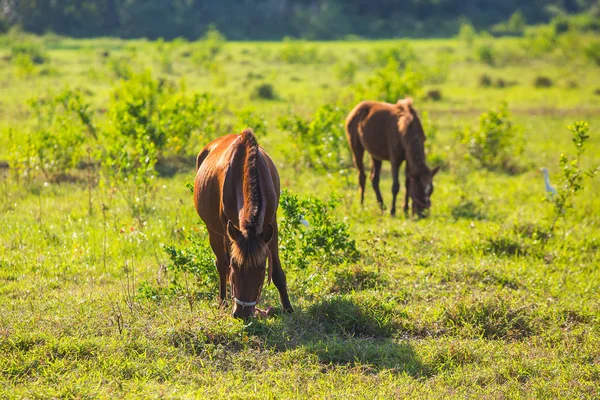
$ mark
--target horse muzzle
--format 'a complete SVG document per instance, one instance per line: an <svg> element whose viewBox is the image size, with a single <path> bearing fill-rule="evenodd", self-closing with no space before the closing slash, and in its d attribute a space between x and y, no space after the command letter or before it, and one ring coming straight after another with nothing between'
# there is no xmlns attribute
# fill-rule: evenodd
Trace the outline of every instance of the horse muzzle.
<svg viewBox="0 0 600 400"><path fill-rule="evenodd" d="M245 319L254 316L255 312L255 307L258 301L249 302L245 302L238 299L235 296L233 299L234 301L233 316L239 319Z"/></svg>

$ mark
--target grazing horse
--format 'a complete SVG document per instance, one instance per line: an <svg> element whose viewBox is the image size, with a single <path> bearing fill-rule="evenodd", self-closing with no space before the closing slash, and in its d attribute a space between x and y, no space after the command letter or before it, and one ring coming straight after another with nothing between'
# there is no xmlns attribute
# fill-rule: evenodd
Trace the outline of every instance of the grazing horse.
<svg viewBox="0 0 600 400"><path fill-rule="evenodd" d="M406 192L403 212L408 213L409 201L409 195L412 200L412 213L421 216L431 206L430 197L433 192L433 178L438 171L439 166L431 170L426 164L424 148L425 136L422 126L416 112L412 106L412 98L400 99L396 104L371 101L364 101L355 106L348 116L345 122L346 133L353 155L354 164L358 170L361 199L363 205L366 176L364 172L363 155L366 149L372 158L371 177L372 185L381 208L385 208L379 188L379 183L382 161L387 160L391 162L393 183L392 190L393 197L392 202L391 215L395 215L396 209L396 197L400 187L398 175L401 164L407 159L405 171L406 179Z"/></svg>
<svg viewBox="0 0 600 400"><path fill-rule="evenodd" d="M227 292L227 280L231 285L231 294L235 303L233 315L238 318L245 318L254 315L255 307L259 300L265 278L268 258L268 284L272 279L279 292L284 311L292 311L287 291L286 280L278 255L278 233L276 217L280 191L280 179L275 165L267 154L258 144L252 130L247 129L238 134L231 134L218 138L207 145L198 155L196 165L197 170L194 189L194 199L197 212L206 225L211 247L216 257L216 265L219 275L219 297L223 305Z"/></svg>

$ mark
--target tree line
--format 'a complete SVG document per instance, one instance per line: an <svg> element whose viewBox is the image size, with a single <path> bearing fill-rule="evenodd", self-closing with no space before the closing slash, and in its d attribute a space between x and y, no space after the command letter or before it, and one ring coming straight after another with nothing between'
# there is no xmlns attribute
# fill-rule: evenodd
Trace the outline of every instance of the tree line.
<svg viewBox="0 0 600 400"><path fill-rule="evenodd" d="M191 40L198 39L212 24L230 40L278 40L286 36L310 39L337 39L353 36L369 38L418 37L438 37L454 35L466 20L476 28L488 30L497 24L507 20L517 11L528 24L542 23L560 15L586 12L600 19L600 0L402 0L222 0L218 1L196 0L0 0L0 31L17 25L30 32L39 33L53 32L58 34L78 37L113 36L128 38L146 37L150 39L183 37Z"/></svg>

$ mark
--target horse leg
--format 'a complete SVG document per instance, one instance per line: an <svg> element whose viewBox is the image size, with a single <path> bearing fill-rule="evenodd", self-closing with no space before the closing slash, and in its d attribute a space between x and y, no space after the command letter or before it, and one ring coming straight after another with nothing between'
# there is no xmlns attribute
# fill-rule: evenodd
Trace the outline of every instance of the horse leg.
<svg viewBox="0 0 600 400"><path fill-rule="evenodd" d="M370 175L373 188L376 194L377 200L382 210L386 209L385 208L382 196L379 188L380 174L381 173L382 161L376 159L372 157L371 177Z"/></svg>
<svg viewBox="0 0 600 400"><path fill-rule="evenodd" d="M409 201L410 197L409 192L410 181L409 174L409 167L407 162L405 169L405 191L404 208L404 212L406 216L408 216L409 206Z"/></svg>
<svg viewBox="0 0 600 400"><path fill-rule="evenodd" d="M391 167L393 183L392 188L392 202L391 215L394 216L396 212L396 199L400 188L399 177L399 171L402 160L395 159L397 160L393 160Z"/></svg>
<svg viewBox="0 0 600 400"><path fill-rule="evenodd" d="M364 202L364 195L366 179L366 175L364 171L363 157L364 153L364 148L360 142L358 138L353 139L351 144L353 160L354 164L358 171L358 176L359 180L361 201L361 207Z"/></svg>
<svg viewBox="0 0 600 400"><path fill-rule="evenodd" d="M293 312L293 309L291 305L287 291L287 287L285 273L283 272L278 253L278 231L276 221L273 225L274 229L274 233L273 237L269 243L269 247L270 255L268 261L271 265L272 271L272 280L279 292L281 302L284 312Z"/></svg>
<svg viewBox="0 0 600 400"><path fill-rule="evenodd" d="M216 267L219 274L219 295L221 307L225 304L225 300L227 293L227 284L229 273L229 259L225 245L225 238L209 232L209 241L212 249L216 257Z"/></svg>

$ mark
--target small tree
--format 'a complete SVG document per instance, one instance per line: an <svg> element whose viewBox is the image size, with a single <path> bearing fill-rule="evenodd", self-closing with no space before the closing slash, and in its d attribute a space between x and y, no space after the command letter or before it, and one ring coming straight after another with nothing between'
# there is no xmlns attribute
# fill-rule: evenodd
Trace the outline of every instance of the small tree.
<svg viewBox="0 0 600 400"><path fill-rule="evenodd" d="M567 126L572 134L572 141L575 145L576 153L575 157L570 157L561 153L559 164L562 172L562 176L558 184L555 194L546 198L553 206L553 218L549 230L552 233L557 222L560 217L565 215L567 209L571 208L573 199L584 187L584 179L586 175L591 177L596 174L597 169L593 169L586 171L582 170L580 166L581 157L585 149L585 144L589 137L589 123L583 121L579 121Z"/></svg>

